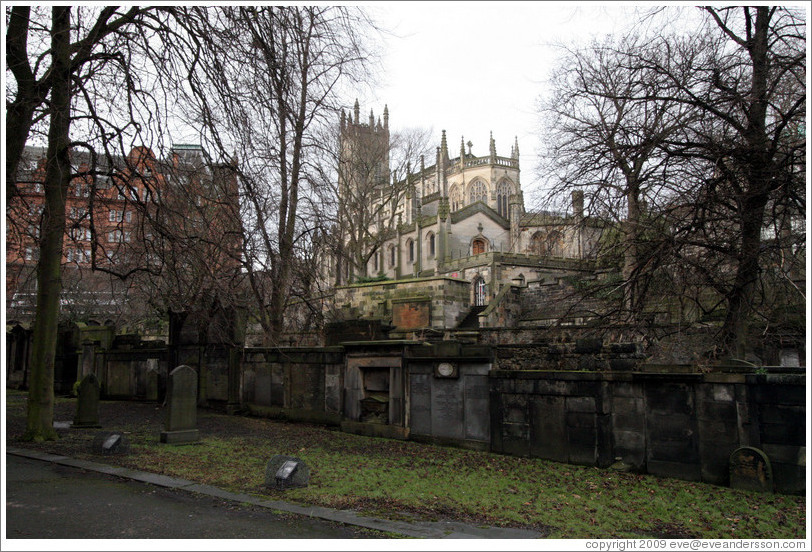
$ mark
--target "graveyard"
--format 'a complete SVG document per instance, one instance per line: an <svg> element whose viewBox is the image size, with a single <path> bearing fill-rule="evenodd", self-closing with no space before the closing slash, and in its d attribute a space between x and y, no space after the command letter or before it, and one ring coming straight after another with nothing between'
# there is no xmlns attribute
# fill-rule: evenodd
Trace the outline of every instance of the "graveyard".
<svg viewBox="0 0 812 552"><path fill-rule="evenodd" d="M205 408L197 409L198 442L180 445L160 442L167 420L167 406L151 401L100 400L97 419L102 428L71 428L69 423L60 424L59 440L36 444L19 441L25 425L25 393L9 389L6 414L8 446L26 448L181 478L236 492L302 504L356 510L390 519L411 520L454 519L478 524L534 529L546 538L635 537L668 538L805 538L806 507L802 496L759 492L604 468L568 464L423 443L351 434L323 425L224 414ZM266 486L266 464L276 455L286 455L304 460L310 470L308 486L281 490ZM104 454L93 446L98 434L122 433L130 445L127 454ZM77 398L58 397L54 420L66 422L75 419Z"/></svg>

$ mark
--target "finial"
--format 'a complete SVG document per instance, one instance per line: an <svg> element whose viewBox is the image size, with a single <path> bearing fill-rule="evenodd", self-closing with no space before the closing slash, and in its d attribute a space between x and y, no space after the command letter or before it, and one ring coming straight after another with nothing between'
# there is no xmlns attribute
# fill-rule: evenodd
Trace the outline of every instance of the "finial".
<svg viewBox="0 0 812 552"><path fill-rule="evenodd" d="M465 148L464 137L461 137L460 152L460 157L462 160L465 156Z"/></svg>
<svg viewBox="0 0 812 552"><path fill-rule="evenodd" d="M354 108L354 112L355 124L359 124L360 120L360 111L358 99L355 100Z"/></svg>
<svg viewBox="0 0 812 552"><path fill-rule="evenodd" d="M384 129L388 129L389 123L389 118L388 105L385 104L383 115L384 121Z"/></svg>
<svg viewBox="0 0 812 552"><path fill-rule="evenodd" d="M345 126L345 121L346 117L344 109L342 107L341 111L340 122L340 127L342 130Z"/></svg>
<svg viewBox="0 0 812 552"><path fill-rule="evenodd" d="M512 157L515 159L519 159L519 151L518 138L516 135L515 139Z"/></svg>
<svg viewBox="0 0 812 552"><path fill-rule="evenodd" d="M370 128L374 127L374 116L372 108L370 111L369 120L369 124Z"/></svg>

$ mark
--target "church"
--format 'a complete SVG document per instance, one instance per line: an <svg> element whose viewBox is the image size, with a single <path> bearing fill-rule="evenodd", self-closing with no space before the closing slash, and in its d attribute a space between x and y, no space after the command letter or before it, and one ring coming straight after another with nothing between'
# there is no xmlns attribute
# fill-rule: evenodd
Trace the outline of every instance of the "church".
<svg viewBox="0 0 812 552"><path fill-rule="evenodd" d="M331 278L336 284L336 307L351 311L355 317L379 319L405 330L418 328L453 329L475 314L483 324L488 323L481 314L512 287L517 290L553 277L591 272L602 226L584 215L583 193L573 192L571 212L562 213L526 211L522 187L518 140L514 140L509 155L499 155L492 134L487 152L481 156L472 151L472 144L461 141L457 154L451 158L445 131L441 134L433 165L427 166L424 156L414 171L410 165L399 179L390 170L389 108L384 108L382 122L371 112L368 121L361 122L358 101L349 116L342 114L340 127L339 186L341 251L327 263ZM423 315L404 320L402 315L421 301L434 304L423 309Z"/></svg>

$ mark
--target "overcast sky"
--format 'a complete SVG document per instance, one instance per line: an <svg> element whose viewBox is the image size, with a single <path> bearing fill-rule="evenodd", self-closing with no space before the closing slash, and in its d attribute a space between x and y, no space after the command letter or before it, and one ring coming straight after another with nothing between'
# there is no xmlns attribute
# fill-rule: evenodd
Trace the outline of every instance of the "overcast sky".
<svg viewBox="0 0 812 552"><path fill-rule="evenodd" d="M516 136L520 147L523 187L527 192L536 179L533 169L540 144L536 103L556 56L555 44L560 42L587 41L592 37L619 31L636 5L615 3L553 2L469 2L390 2L370 4L370 11L381 25L393 32L385 37L384 64L381 85L367 96L359 92L362 121L368 116L371 107L377 117L388 103L391 128L418 127L432 129L438 146L442 129L446 130L451 157L458 155L461 137L473 143L472 154L480 156L488 154L489 132L493 132L498 155L507 157Z"/></svg>

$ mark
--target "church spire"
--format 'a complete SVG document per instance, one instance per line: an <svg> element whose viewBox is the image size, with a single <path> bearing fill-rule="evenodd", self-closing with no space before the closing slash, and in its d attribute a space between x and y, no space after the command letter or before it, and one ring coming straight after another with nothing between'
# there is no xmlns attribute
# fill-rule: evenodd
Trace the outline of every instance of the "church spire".
<svg viewBox="0 0 812 552"><path fill-rule="evenodd" d="M465 157L465 148L464 137L461 137L460 152L460 158L462 161Z"/></svg>
<svg viewBox="0 0 812 552"><path fill-rule="evenodd" d="M384 130L388 130L389 124L389 116L388 105L385 104L383 115L383 118Z"/></svg>
<svg viewBox="0 0 812 552"><path fill-rule="evenodd" d="M359 124L360 120L360 111L358 99L355 100L354 109L354 120L355 124Z"/></svg>
<svg viewBox="0 0 812 552"><path fill-rule="evenodd" d="M446 131L443 129L441 140L440 153L443 160L448 160L448 151L446 135Z"/></svg>
<svg viewBox="0 0 812 552"><path fill-rule="evenodd" d="M515 141L512 154L512 158L518 160L519 158L519 154L518 137L515 137Z"/></svg>
<svg viewBox="0 0 812 552"><path fill-rule="evenodd" d="M490 135L490 153L491 163L495 162L496 154L495 140L494 139L491 130Z"/></svg>

